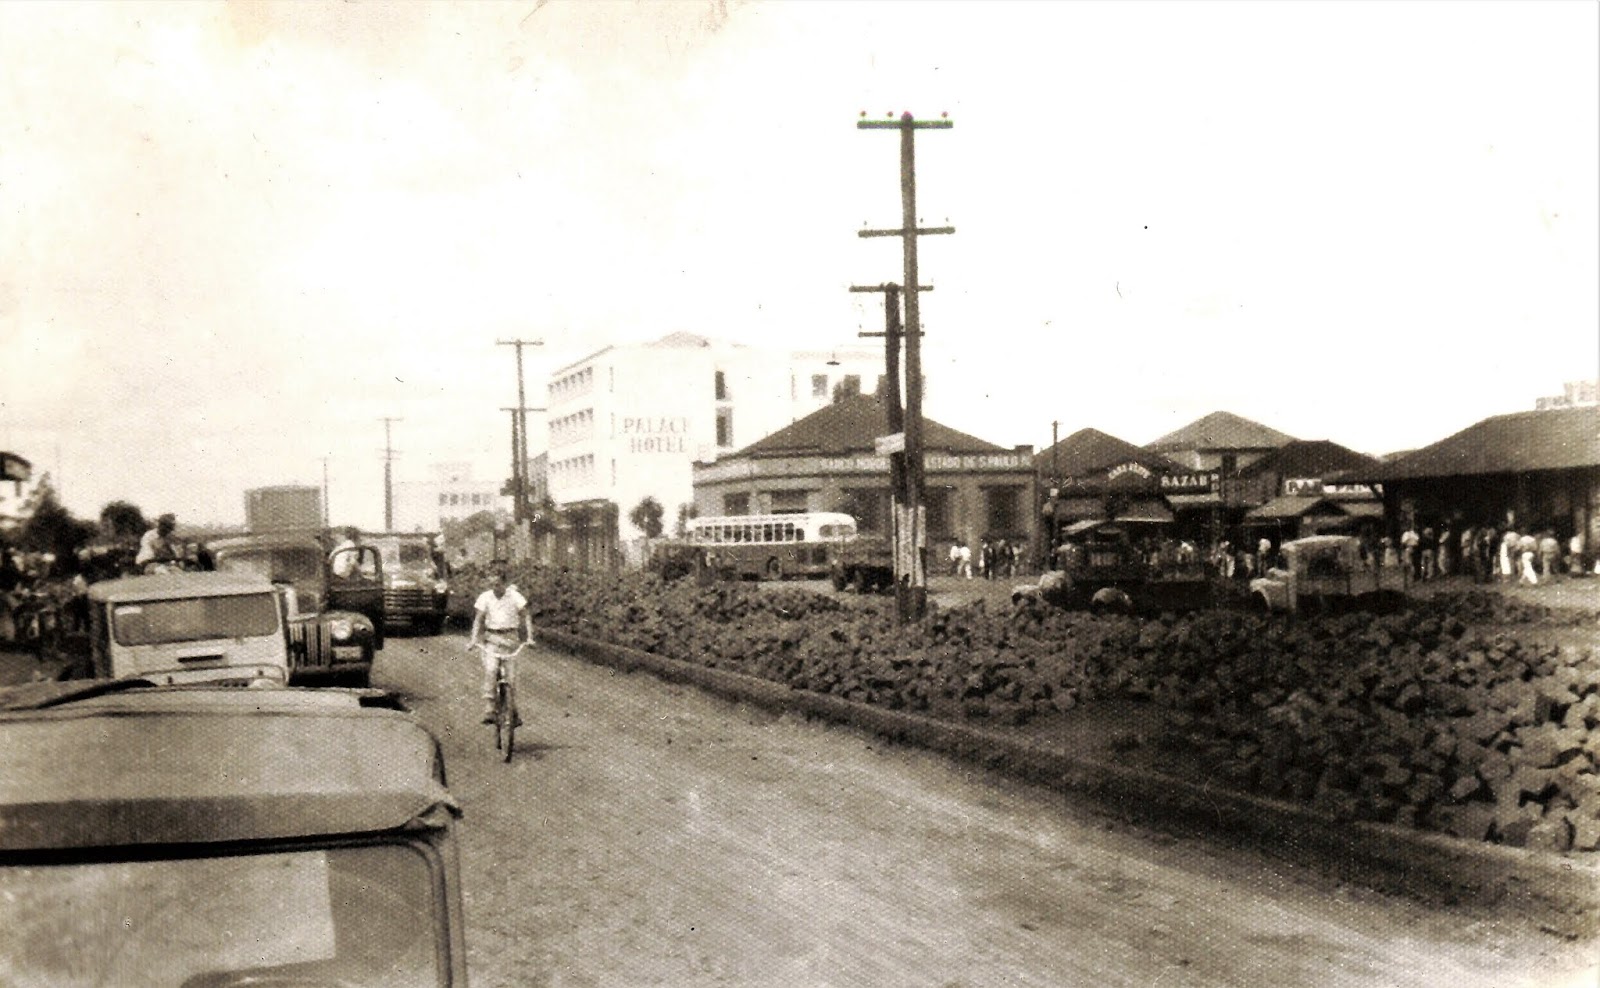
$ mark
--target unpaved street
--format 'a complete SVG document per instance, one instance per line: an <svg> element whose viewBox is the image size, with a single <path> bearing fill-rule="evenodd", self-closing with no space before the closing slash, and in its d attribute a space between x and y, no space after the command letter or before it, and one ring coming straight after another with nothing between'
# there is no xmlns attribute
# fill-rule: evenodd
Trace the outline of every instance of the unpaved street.
<svg viewBox="0 0 1600 988"><path fill-rule="evenodd" d="M404 691L445 745L451 784L465 806L463 864L473 985L1046 986L1594 986L1594 944L1572 944L1518 924L1462 916L1346 888L1245 853L1143 831L1075 808L1063 797L851 731L735 705L641 675L624 675L541 649L522 666L525 725L514 762L502 765L477 717L477 665L460 636L390 640L377 665L376 682Z"/></svg>

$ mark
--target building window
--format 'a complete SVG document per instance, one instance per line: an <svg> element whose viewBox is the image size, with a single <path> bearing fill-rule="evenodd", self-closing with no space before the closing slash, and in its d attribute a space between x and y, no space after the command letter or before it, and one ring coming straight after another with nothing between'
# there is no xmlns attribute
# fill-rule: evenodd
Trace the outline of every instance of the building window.
<svg viewBox="0 0 1600 988"><path fill-rule="evenodd" d="M725 373L718 369L714 374L714 382L715 400L720 401L725 401L729 399Z"/></svg>
<svg viewBox="0 0 1600 988"><path fill-rule="evenodd" d="M953 487L928 487L924 493L924 501L926 512L927 535L936 538L950 538L953 534L952 527L951 506Z"/></svg>
<svg viewBox="0 0 1600 988"><path fill-rule="evenodd" d="M741 493L731 493L723 495L723 515L744 515L749 513L750 496L748 492Z"/></svg>
<svg viewBox="0 0 1600 988"><path fill-rule="evenodd" d="M812 385L812 398L825 398L829 396L828 385L828 377L824 374L814 374L811 379Z"/></svg>
<svg viewBox="0 0 1600 988"><path fill-rule="evenodd" d="M848 397L859 395L861 386L861 379L859 375L855 374L848 374L844 376L841 386L843 396Z"/></svg>
<svg viewBox="0 0 1600 988"><path fill-rule="evenodd" d="M858 531L865 533L886 533L891 531L889 489L883 488L843 489L839 509L856 519Z"/></svg>
<svg viewBox="0 0 1600 988"><path fill-rule="evenodd" d="M771 513L777 514L790 513L801 513L808 510L808 492L804 490L782 490L771 492Z"/></svg>
<svg viewBox="0 0 1600 988"><path fill-rule="evenodd" d="M985 516L986 528L983 536L1010 537L1023 533L1020 511L1022 487L989 487L984 491L985 503Z"/></svg>
<svg viewBox="0 0 1600 988"><path fill-rule="evenodd" d="M716 417L716 443L719 448L726 448L734 446L734 438L731 408L722 408L717 410Z"/></svg>

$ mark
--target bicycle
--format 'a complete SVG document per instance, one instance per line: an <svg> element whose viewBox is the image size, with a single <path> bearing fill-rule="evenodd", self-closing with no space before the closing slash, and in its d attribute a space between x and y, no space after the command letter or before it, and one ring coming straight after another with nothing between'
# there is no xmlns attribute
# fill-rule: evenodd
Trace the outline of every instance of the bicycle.
<svg viewBox="0 0 1600 988"><path fill-rule="evenodd" d="M520 721L516 704L514 684L508 676L508 661L530 646L532 641L523 641L514 649L508 652L495 648L496 668L494 692L492 697L495 746L502 754L503 761L509 762L512 756L515 730ZM486 644L474 643L468 645L468 649L487 649Z"/></svg>

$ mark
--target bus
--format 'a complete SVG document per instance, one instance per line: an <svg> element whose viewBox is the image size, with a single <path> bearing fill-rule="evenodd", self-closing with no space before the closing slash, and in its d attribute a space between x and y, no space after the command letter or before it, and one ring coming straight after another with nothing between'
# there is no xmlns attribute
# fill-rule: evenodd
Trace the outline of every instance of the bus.
<svg viewBox="0 0 1600 988"><path fill-rule="evenodd" d="M705 548L709 564L718 575L727 578L780 580L789 577L821 578L829 574L829 546L857 535L856 520L848 514L832 512L813 512L792 514L701 517L689 520L687 534L690 542Z"/></svg>

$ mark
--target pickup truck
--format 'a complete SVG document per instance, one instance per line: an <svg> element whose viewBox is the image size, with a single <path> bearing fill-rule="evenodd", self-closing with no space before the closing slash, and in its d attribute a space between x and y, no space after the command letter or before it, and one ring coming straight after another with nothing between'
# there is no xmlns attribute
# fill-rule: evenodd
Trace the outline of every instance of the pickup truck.
<svg viewBox="0 0 1600 988"><path fill-rule="evenodd" d="M830 581L836 592L852 588L863 594L888 590L894 586L893 547L886 536L854 534L837 540L829 544L828 553Z"/></svg>

